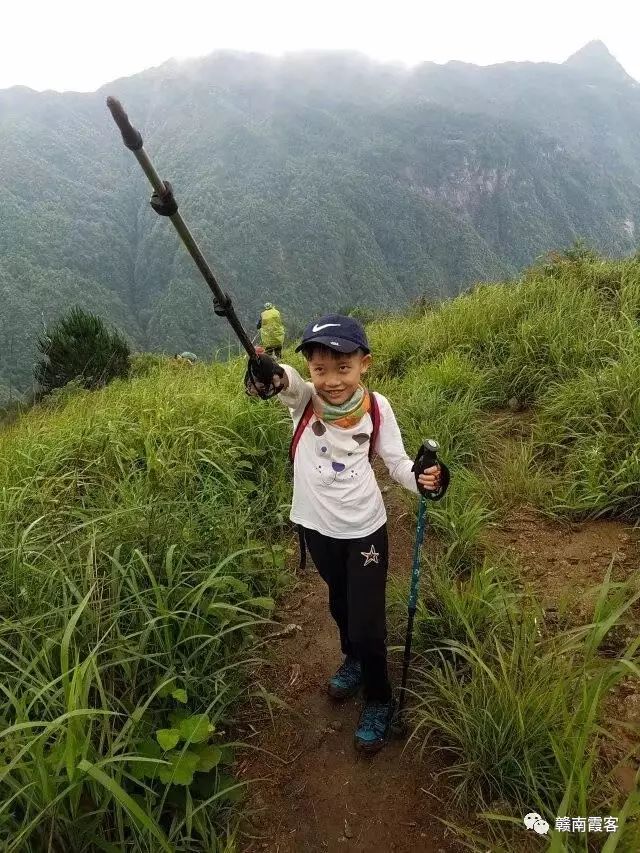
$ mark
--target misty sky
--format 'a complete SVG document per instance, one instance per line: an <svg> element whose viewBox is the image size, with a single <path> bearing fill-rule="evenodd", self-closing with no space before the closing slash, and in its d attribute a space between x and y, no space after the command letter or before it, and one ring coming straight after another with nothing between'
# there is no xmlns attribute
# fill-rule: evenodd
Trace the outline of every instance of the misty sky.
<svg viewBox="0 0 640 853"><path fill-rule="evenodd" d="M426 60L442 62L454 59L483 64L515 60L560 62L591 39L601 39L635 79L640 79L640 52L637 47L640 4L637 0L510 0L413 0L369 0L324 0L315 3L302 0L208 0L154 0L12 0L4 3L0 21L3 45L0 54L0 88L20 84L42 89L90 91L111 80L157 65L168 59L204 55L220 47L274 54L307 49L354 49L380 59L414 64Z"/></svg>

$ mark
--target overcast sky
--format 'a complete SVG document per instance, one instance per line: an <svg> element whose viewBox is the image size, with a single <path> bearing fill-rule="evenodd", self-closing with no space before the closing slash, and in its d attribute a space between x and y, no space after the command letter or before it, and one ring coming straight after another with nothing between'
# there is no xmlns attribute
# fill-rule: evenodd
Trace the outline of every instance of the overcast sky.
<svg viewBox="0 0 640 853"><path fill-rule="evenodd" d="M20 84L39 89L90 91L117 77L129 75L169 59L203 55L221 47L274 54L307 49L355 49L379 59L400 61L411 65L426 60L442 62L454 59L483 64L515 60L560 62L591 39L601 39L632 76L640 80L640 51L637 46L640 20L639 0L506 0L384 0L315 0L223 0L171 0L5 0L1 15L0 88Z"/></svg>

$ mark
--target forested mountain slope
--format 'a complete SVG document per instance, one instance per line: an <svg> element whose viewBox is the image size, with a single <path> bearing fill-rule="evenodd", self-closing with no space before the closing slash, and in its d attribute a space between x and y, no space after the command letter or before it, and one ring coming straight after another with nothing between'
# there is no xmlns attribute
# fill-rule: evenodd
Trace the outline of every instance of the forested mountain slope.
<svg viewBox="0 0 640 853"><path fill-rule="evenodd" d="M618 255L635 251L640 205L640 89L600 43L593 43L562 65L515 63L483 68L455 62L440 66L428 62L410 71L349 54L304 54L275 59L253 54L220 53L184 63L170 62L88 94L37 92L18 87L0 92L0 397L11 383L24 388L30 380L36 336L46 322L75 302L114 321L140 349L193 350L203 355L227 341L227 327L210 312L208 292L170 226L148 208L149 186L133 157L124 148L104 104L107 93L121 98L162 176L172 181L183 213L223 285L233 293L240 318L252 324L263 301L276 300L289 318L300 320L313 311L361 303L381 308L405 304L420 293L452 295L474 280L510 277L542 252L583 238L603 252Z"/></svg>

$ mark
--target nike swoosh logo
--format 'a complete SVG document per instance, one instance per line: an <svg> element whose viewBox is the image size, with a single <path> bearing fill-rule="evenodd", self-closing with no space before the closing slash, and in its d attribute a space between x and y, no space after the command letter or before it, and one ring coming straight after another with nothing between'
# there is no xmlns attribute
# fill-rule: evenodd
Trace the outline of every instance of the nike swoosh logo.
<svg viewBox="0 0 640 853"><path fill-rule="evenodd" d="M340 327L341 324L327 323L329 324L318 325L314 325L311 330L315 333L316 333L326 328L331 327Z"/></svg>

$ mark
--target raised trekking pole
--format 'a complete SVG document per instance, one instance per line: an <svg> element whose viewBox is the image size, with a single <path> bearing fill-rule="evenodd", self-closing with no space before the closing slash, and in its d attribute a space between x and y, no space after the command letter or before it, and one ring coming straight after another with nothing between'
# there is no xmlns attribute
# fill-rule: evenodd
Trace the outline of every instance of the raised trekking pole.
<svg viewBox="0 0 640 853"><path fill-rule="evenodd" d="M125 146L133 152L154 190L149 203L156 213L169 218L212 292L214 297L214 313L227 319L250 358L250 362L259 366L260 362L253 343L235 313L230 295L222 291L210 267L178 210L178 206L170 183L161 179L144 149L142 137L139 131L132 126L122 104L115 98L110 95L107 99L107 105L120 132ZM261 396L272 396L270 392L264 391Z"/></svg>
<svg viewBox="0 0 640 853"><path fill-rule="evenodd" d="M441 464L442 472L445 476L442 487L438 493L424 492L420 494L418 513L408 605L408 619L404 650L402 678L397 707L391 729L394 735L401 737L406 734L407 728L403 713L406 695L406 690L411 651L414 620L416 611L421 568L421 552L427 521L427 499L436 500L442 497L448 485L449 473L445 466ZM413 469L420 472L438 463L437 454L439 447L438 443L433 439L427 439L419 450Z"/></svg>

